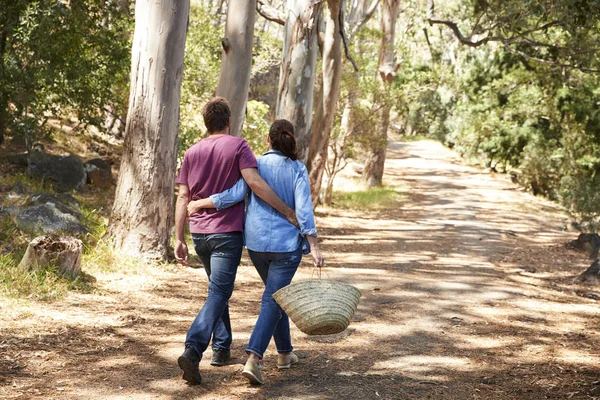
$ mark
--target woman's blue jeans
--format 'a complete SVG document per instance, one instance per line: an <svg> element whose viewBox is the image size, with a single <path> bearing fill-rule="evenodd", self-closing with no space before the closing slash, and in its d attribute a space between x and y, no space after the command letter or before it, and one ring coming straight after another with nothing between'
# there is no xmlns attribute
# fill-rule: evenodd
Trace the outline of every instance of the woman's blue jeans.
<svg viewBox="0 0 600 400"><path fill-rule="evenodd" d="M235 279L242 252L243 241L242 232L233 232L220 234L192 234L195 249L203 263L209 279L208 296L202 308L193 322L187 334L185 345L193 347L200 357L208 346L212 338L212 348L229 350L232 342L232 334L228 306L228 301L233 291Z"/></svg>
<svg viewBox="0 0 600 400"><path fill-rule="evenodd" d="M291 340L289 319L287 315L275 301L272 294L291 283L302 257L302 252L300 246L296 251L283 253L248 251L251 259L265 285L265 289L262 298L261 310L245 352L251 352L262 358L273 336L279 354L293 351Z"/></svg>

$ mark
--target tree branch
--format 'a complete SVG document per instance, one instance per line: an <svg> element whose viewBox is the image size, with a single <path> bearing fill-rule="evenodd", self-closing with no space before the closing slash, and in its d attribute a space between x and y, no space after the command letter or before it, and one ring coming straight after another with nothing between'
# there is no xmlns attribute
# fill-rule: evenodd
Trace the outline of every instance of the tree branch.
<svg viewBox="0 0 600 400"><path fill-rule="evenodd" d="M346 58L351 62L355 72L359 71L358 67L356 63L351 56L348 49L347 40L344 29L344 19L343 15L344 13L343 8L340 8L339 17L339 28L345 53Z"/></svg>
<svg viewBox="0 0 600 400"><path fill-rule="evenodd" d="M580 65L574 64L569 64L552 61L539 58L531 56L525 53L510 46L510 42L507 40L502 41L502 42L507 50L524 58L533 61L545 64L550 66L566 68L573 69L577 69L585 73L599 73L600 69L592 69L584 67Z"/></svg>
<svg viewBox="0 0 600 400"><path fill-rule="evenodd" d="M482 39L477 41L473 41L462 34L456 23L452 22L452 21L431 19L431 17L428 21L431 26L435 24L442 24L448 26L454 33L454 34L461 43L467 45L471 47L478 47L491 41L502 41L503 38L496 36L488 36Z"/></svg>
<svg viewBox="0 0 600 400"><path fill-rule="evenodd" d="M381 0L373 0L373 1L367 10L363 14L359 16L355 19L349 21L350 24L349 29L349 34L350 38L354 37L354 36L370 19L374 14Z"/></svg>
<svg viewBox="0 0 600 400"><path fill-rule="evenodd" d="M256 6L256 10L261 16L269 21L271 21L281 25L285 25L286 18L285 14L281 12L273 7L265 3L264 0L257 0Z"/></svg>

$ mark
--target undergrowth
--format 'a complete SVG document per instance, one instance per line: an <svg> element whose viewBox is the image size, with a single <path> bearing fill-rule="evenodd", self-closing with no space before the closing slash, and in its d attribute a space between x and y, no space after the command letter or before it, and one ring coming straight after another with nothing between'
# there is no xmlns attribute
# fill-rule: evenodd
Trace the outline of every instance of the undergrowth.
<svg viewBox="0 0 600 400"><path fill-rule="evenodd" d="M86 191L73 194L80 204L81 221L89 230L88 234L80 238L83 243L83 251L80 275L75 279L62 275L54 265L43 269L20 268L19 264L27 248L28 244L34 237L20 231L7 213L0 213L0 295L16 299L20 298L41 301L51 301L62 298L71 290L86 293L102 293L96 282L96 276L108 274L123 274L127 275L142 274L150 268L154 268L160 264L117 254L104 237L108 229L108 216L113 197L105 191ZM15 174L6 174L0 178L0 185L12 191L7 193L0 193L0 206L24 205L28 194L16 194L18 188L18 193L55 193L47 183L32 178L23 173Z"/></svg>
<svg viewBox="0 0 600 400"><path fill-rule="evenodd" d="M334 191L333 196L333 204L339 208L361 210L374 210L397 207L401 201L401 194L396 190L383 187L378 187L374 188L369 188L364 190L347 192L343 191Z"/></svg>

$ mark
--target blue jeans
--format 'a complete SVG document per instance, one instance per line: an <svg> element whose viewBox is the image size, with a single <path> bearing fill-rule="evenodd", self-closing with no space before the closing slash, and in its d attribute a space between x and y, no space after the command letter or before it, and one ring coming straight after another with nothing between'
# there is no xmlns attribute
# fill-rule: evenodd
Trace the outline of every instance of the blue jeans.
<svg viewBox="0 0 600 400"><path fill-rule="evenodd" d="M195 249L203 263L209 277L208 296L202 308L193 322L187 334L185 345L193 347L200 357L209 345L212 336L213 349L230 349L232 337L228 306L228 301L232 294L237 270L241 257L243 241L241 232L218 234L192 234Z"/></svg>
<svg viewBox="0 0 600 400"><path fill-rule="evenodd" d="M261 310L245 352L251 352L262 358L272 337L275 341L278 353L287 353L293 350L291 341L289 319L287 315L275 301L271 294L290 284L302 258L302 250L300 246L296 251L281 253L248 251L251 259L265 285L265 289L262 298Z"/></svg>

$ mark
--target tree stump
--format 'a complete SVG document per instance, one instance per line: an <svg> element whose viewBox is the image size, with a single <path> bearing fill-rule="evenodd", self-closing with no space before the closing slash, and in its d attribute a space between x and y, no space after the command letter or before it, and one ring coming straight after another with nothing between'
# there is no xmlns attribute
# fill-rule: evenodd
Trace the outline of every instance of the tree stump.
<svg viewBox="0 0 600 400"><path fill-rule="evenodd" d="M33 270L45 269L49 267L56 267L59 273L74 278L80 274L81 269L82 244L81 240L69 237L47 236L39 236L30 242L24 256L18 267Z"/></svg>

